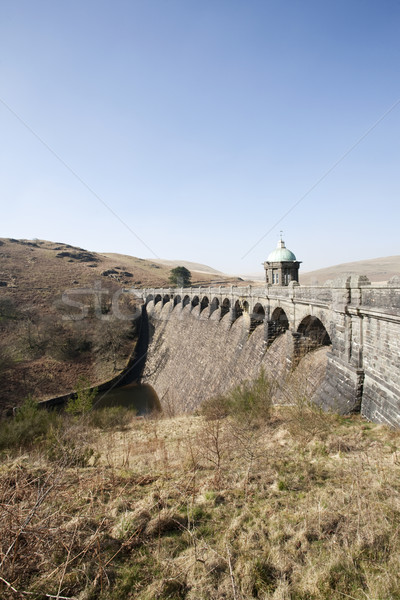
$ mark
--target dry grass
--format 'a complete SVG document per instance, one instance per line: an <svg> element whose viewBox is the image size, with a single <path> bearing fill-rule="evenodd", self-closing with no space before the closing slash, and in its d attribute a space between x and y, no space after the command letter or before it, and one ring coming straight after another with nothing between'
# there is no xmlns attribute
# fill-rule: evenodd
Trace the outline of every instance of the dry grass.
<svg viewBox="0 0 400 600"><path fill-rule="evenodd" d="M346 263L332 266L309 272L301 273L300 278L301 285L323 285L326 281L335 279L349 273L367 276L371 282L376 283L386 282L394 276L398 276L400 272L400 255L395 256L382 257L366 260Z"/></svg>
<svg viewBox="0 0 400 600"><path fill-rule="evenodd" d="M230 417L209 420L201 416L166 419L134 419L123 429L97 430L70 419L64 420L57 435L76 442L72 453L49 454L48 436L31 445L27 455L26 449L3 451L3 464L0 471L0 525L2 533L0 545L0 594L3 599L61 597L85 599L225 599L336 600L350 598L361 600L394 600L400 598L400 433L362 421L359 417L345 418L326 415L317 412L319 427L305 437L296 423L296 407L274 408L269 419L255 428L257 448L251 460L238 442L237 421L233 428ZM217 462L210 449L210 422L218 422L221 450ZM86 456L82 464L72 458Z"/></svg>

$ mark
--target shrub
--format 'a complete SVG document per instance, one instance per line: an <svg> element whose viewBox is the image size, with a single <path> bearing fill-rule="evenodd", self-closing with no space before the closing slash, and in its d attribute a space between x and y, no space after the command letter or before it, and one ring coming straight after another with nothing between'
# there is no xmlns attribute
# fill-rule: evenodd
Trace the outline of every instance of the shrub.
<svg viewBox="0 0 400 600"><path fill-rule="evenodd" d="M60 417L55 413L39 409L36 402L29 396L17 411L15 417L7 419L0 424L0 450L20 448L28 449L44 438L48 433L51 427L58 423Z"/></svg>
<svg viewBox="0 0 400 600"><path fill-rule="evenodd" d="M20 313L12 299L6 298L2 298L0 301L0 322L4 320L17 320L21 317Z"/></svg>
<svg viewBox="0 0 400 600"><path fill-rule="evenodd" d="M224 419L229 415L231 411L230 402L227 396L216 396L205 400L202 404L199 411L202 416L207 420L211 420Z"/></svg>
<svg viewBox="0 0 400 600"><path fill-rule="evenodd" d="M215 397L204 402L199 410L205 420L197 438L198 446L200 453L206 461L214 467L215 471L214 484L218 487L222 485L222 475L226 458L238 449L247 463L247 470L245 478L245 486L246 490L254 466L259 457L259 439L263 433L266 422L270 420L273 394L276 386L274 382L267 379L263 370L254 382L245 381L225 396Z"/></svg>
<svg viewBox="0 0 400 600"><path fill-rule="evenodd" d="M236 387L229 393L225 396L219 396L209 399L202 403L200 413L208 420L222 419L229 416L239 423L255 426L259 425L267 421L271 415L272 399L276 386L275 382L270 380L265 375L263 369L257 379L253 382L245 381Z"/></svg>
<svg viewBox="0 0 400 600"><path fill-rule="evenodd" d="M36 315L28 315L21 321L19 329L19 342L23 353L28 355L31 358L38 358L44 355L48 346L50 339L49 333L44 325L40 321Z"/></svg>
<svg viewBox="0 0 400 600"><path fill-rule="evenodd" d="M255 426L259 425L269 420L271 415L272 399L276 387L275 382L268 379L265 375L264 370L261 370L260 374L254 382L244 382L232 390L228 397L229 409L230 414L239 422L246 422Z"/></svg>
<svg viewBox="0 0 400 600"><path fill-rule="evenodd" d="M91 352L93 343L83 335L72 333L74 332L69 332L61 343L55 348L54 352L61 360L70 361L75 361L82 357L83 354Z"/></svg>
<svg viewBox="0 0 400 600"><path fill-rule="evenodd" d="M70 398L67 404L66 412L73 415L84 415L88 413L92 410L94 400L98 392L98 388L93 388L89 387L89 381L86 379L81 377L78 381L75 394Z"/></svg>

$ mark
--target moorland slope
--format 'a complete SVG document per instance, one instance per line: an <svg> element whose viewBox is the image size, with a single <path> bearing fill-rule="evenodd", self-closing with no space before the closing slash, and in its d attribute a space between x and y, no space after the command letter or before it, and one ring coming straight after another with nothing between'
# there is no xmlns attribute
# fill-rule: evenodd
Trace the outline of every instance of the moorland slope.
<svg viewBox="0 0 400 600"><path fill-rule="evenodd" d="M119 254L101 254L67 244L41 240L21 240L0 238L0 371L2 386L0 392L0 410L19 404L28 395L41 399L69 392L75 388L78 378L83 377L94 386L110 378L123 369L135 344L136 332L131 320L117 319L112 308L113 294L122 288L167 286L170 268L152 261ZM193 285L218 285L239 283L237 279L192 272ZM125 294L117 305L127 316L133 307L134 299ZM72 300L81 302L86 313L85 319L78 318L83 311L63 302L63 294Z"/></svg>

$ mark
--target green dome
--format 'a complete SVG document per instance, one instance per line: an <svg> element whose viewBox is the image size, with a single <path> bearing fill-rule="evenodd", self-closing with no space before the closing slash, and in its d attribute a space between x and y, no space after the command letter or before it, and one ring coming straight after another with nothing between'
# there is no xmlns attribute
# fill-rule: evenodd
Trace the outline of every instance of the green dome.
<svg viewBox="0 0 400 600"><path fill-rule="evenodd" d="M279 262L292 261L296 261L296 257L293 252L286 248L283 240L279 240L278 243L277 248L268 255L267 262Z"/></svg>

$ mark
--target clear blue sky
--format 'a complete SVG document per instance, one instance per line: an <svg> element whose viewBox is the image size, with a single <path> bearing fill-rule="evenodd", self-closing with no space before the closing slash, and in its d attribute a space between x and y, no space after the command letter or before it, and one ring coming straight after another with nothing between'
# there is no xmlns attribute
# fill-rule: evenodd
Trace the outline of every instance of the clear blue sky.
<svg viewBox="0 0 400 600"><path fill-rule="evenodd" d="M400 100L400 0L83 0L1 0L0 5L0 151L1 237L51 239L99 251L114 251L142 257L180 258L205 263L227 272L256 273L284 229L284 239L307 270L354 260L400 254L400 103L278 224L276 224L394 104ZM88 188L116 213L118 220ZM146 242L144 246L121 221ZM53 152L81 179L71 173Z"/></svg>

